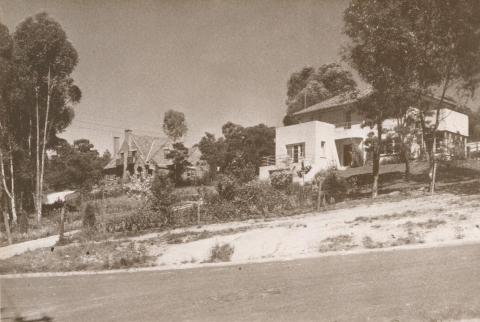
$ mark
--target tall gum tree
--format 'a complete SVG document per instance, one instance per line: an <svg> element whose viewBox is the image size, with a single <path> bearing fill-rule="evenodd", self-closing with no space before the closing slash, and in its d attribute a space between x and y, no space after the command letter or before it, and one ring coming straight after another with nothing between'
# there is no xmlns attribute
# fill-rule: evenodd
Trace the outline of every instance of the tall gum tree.
<svg viewBox="0 0 480 322"><path fill-rule="evenodd" d="M75 49L68 39L66 34L61 25L45 13L40 13L21 22L16 29L13 37L14 43L14 58L21 74L24 90L20 99L25 107L29 116L29 127L25 134L28 139L24 141L30 149L30 155L35 155L35 192L34 201L37 213L37 220L40 221L42 216L42 198L43 192L46 151L56 139L56 134L64 130L71 122L74 116L73 105L79 102L81 97L81 91L74 83L71 75L78 62L78 55Z"/></svg>
<svg viewBox="0 0 480 322"><path fill-rule="evenodd" d="M11 116L12 107L10 102L13 86L15 74L15 70L12 58L13 44L13 40L6 26L0 24L0 176L1 184L0 195L4 193L8 198L10 202L10 206L12 217L12 224L15 225L17 221L16 200L14 154L16 146L14 139L14 133L15 129L12 125Z"/></svg>
<svg viewBox="0 0 480 322"><path fill-rule="evenodd" d="M399 8L394 2L390 3L377 1L353 1L344 13L345 31L350 40L343 52L344 59L359 73L360 77L372 87L372 94L359 100L357 104L358 111L368 120L368 125L376 130L376 134L370 148L373 156L373 163L372 172L373 178L372 195L374 199L378 194L378 183L380 167L380 154L382 147L382 136L384 132L383 124L385 120L398 116L402 99L402 95L408 83L408 66L403 63L404 57L398 53L408 50L408 42L406 42L402 33L403 27L394 23L399 15Z"/></svg>
<svg viewBox="0 0 480 322"><path fill-rule="evenodd" d="M370 0L353 0L344 13L345 31L351 41L346 51L346 57L359 72L359 74L377 90L384 93L395 92L413 98L414 107L419 108L423 134L432 138L427 146L431 176L430 191L434 193L438 156L436 152L436 135L440 122L440 111L443 106L449 90L456 89L467 96L473 94L479 82L480 60L480 2L473 0L390 0L383 1ZM427 95L440 96L436 104L427 104L423 98ZM398 118L402 107L393 105L393 114ZM433 112L434 118L432 125L426 122L428 114Z"/></svg>

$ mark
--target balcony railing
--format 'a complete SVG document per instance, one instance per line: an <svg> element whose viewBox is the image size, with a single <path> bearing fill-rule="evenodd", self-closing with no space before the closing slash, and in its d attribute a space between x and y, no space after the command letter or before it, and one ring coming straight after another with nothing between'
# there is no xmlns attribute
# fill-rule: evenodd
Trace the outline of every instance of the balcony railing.
<svg viewBox="0 0 480 322"><path fill-rule="evenodd" d="M264 166L271 166L275 165L280 166L288 166L292 164L300 164L303 162L308 164L312 164L314 160L314 159L313 155L299 156L295 158L287 155L276 156L272 155L271 156L267 156L262 158L262 162L261 165Z"/></svg>

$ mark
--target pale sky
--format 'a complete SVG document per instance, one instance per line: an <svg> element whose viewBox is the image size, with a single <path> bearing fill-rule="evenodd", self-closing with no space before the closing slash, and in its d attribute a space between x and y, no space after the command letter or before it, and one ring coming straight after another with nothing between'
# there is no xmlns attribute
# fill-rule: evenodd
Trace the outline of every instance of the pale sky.
<svg viewBox="0 0 480 322"><path fill-rule="evenodd" d="M291 73L307 65L317 67L325 63L340 61L340 49L346 38L342 33L342 14L349 1L344 0L290 1L263 0L253 1L183 0L162 1L28 0L0 0L0 19L13 32L16 25L25 18L41 11L46 11L61 24L79 54L80 61L73 75L83 94L81 103L75 107L76 116L72 124L62 136L71 141L78 138L89 138L99 150L112 149L112 135L123 133L123 128L153 132L162 136L162 121L165 110L174 109L185 113L189 129L186 141L189 145L196 143L206 131L220 134L221 126L228 121L247 126L262 123L272 126L279 126L285 113L286 83Z"/></svg>

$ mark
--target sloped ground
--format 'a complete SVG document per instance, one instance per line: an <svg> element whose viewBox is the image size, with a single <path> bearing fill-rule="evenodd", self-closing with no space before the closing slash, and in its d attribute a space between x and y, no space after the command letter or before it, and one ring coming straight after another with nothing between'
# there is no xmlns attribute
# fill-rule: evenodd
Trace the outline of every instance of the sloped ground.
<svg viewBox="0 0 480 322"><path fill-rule="evenodd" d="M234 251L230 259L232 263L254 262L272 260L281 260L305 257L314 257L335 252L355 252L373 249L381 249L415 245L423 245L432 246L463 242L480 242L480 195L461 196L443 193L433 196L424 196L400 201L379 203L306 215L264 223L252 223L249 230L213 236L198 240L169 244L162 242L154 243L147 248L150 255L158 257L156 265L174 267L185 265L192 266L211 261L211 249L217 245L229 244ZM198 230L176 232L184 236L199 234ZM222 225L222 230L239 228L239 224ZM218 228L212 226L201 228L207 231Z"/></svg>
<svg viewBox="0 0 480 322"><path fill-rule="evenodd" d="M117 258L108 258L109 262L118 262L123 265L105 265L98 263L103 257L96 258L96 253L101 255L103 250L127 242L132 249L141 250L141 256L145 261L136 262L135 267L154 265L162 269L195 267L217 262L241 263L284 260L306 257L314 257L340 253L344 254L383 249L395 249L407 247L430 247L460 243L480 243L480 180L470 180L463 183L439 187L439 193L433 196L417 190L404 194L395 193L375 201L367 200L359 200L338 204L337 209L285 218L226 223L178 229L167 232L149 234L116 241L96 242L88 245L88 253L81 256L85 262L78 262L67 270L93 270L107 268L129 267L127 259L122 261L121 246L116 254ZM83 245L55 246L55 252L38 249L19 255L0 261L0 272L5 273L49 271L64 267L62 263L67 256L71 259ZM45 262L41 267L28 264L39 261ZM46 265L50 259L58 264ZM0 248L0 254L5 254L5 248ZM43 243L37 241L41 248ZM97 265L91 266L92 261Z"/></svg>

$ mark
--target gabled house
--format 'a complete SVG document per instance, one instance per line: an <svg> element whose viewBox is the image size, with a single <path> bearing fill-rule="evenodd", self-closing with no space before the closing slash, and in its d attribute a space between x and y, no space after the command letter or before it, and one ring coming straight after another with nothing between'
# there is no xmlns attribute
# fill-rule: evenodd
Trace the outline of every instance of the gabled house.
<svg viewBox="0 0 480 322"><path fill-rule="evenodd" d="M194 145L189 149L188 156L188 161L190 164L183 175L182 178L189 181L194 182L204 177L209 171L209 167L207 163L201 157L202 155L198 145Z"/></svg>
<svg viewBox="0 0 480 322"><path fill-rule="evenodd" d="M106 175L112 175L127 180L131 176L144 177L152 174L158 169L167 169L173 163L166 156L172 147L172 143L170 139L165 137L157 137L138 135L134 134L131 130L126 129L124 133L124 140L120 146L120 137L113 137L113 151L112 158L108 164L103 168Z"/></svg>
<svg viewBox="0 0 480 322"><path fill-rule="evenodd" d="M334 166L339 169L345 169L355 164L362 165L368 160L364 142L373 129L365 125L366 121L358 111L355 104L359 99L370 95L372 89L367 89L358 93L348 93L336 96L297 112L293 114L300 123L276 128L276 146L275 155L264 160L264 166L260 167L259 174L261 180L268 180L272 172L280 170L289 170L294 174L304 172L302 178L294 175L297 181L311 181L318 171ZM468 126L468 115L452 100L448 99L443 102L440 112L440 121L437 134L437 146L445 146L455 144L465 149L469 131ZM395 146L395 139L382 152L384 158L399 152L399 145ZM383 125L384 129L393 131L397 124L395 119L387 119ZM413 144L417 149L424 144L424 138L420 138ZM439 102L439 98L431 97L424 97L429 102L435 104ZM434 122L434 115L430 115L428 121ZM418 153L413 153L414 157L418 157Z"/></svg>

